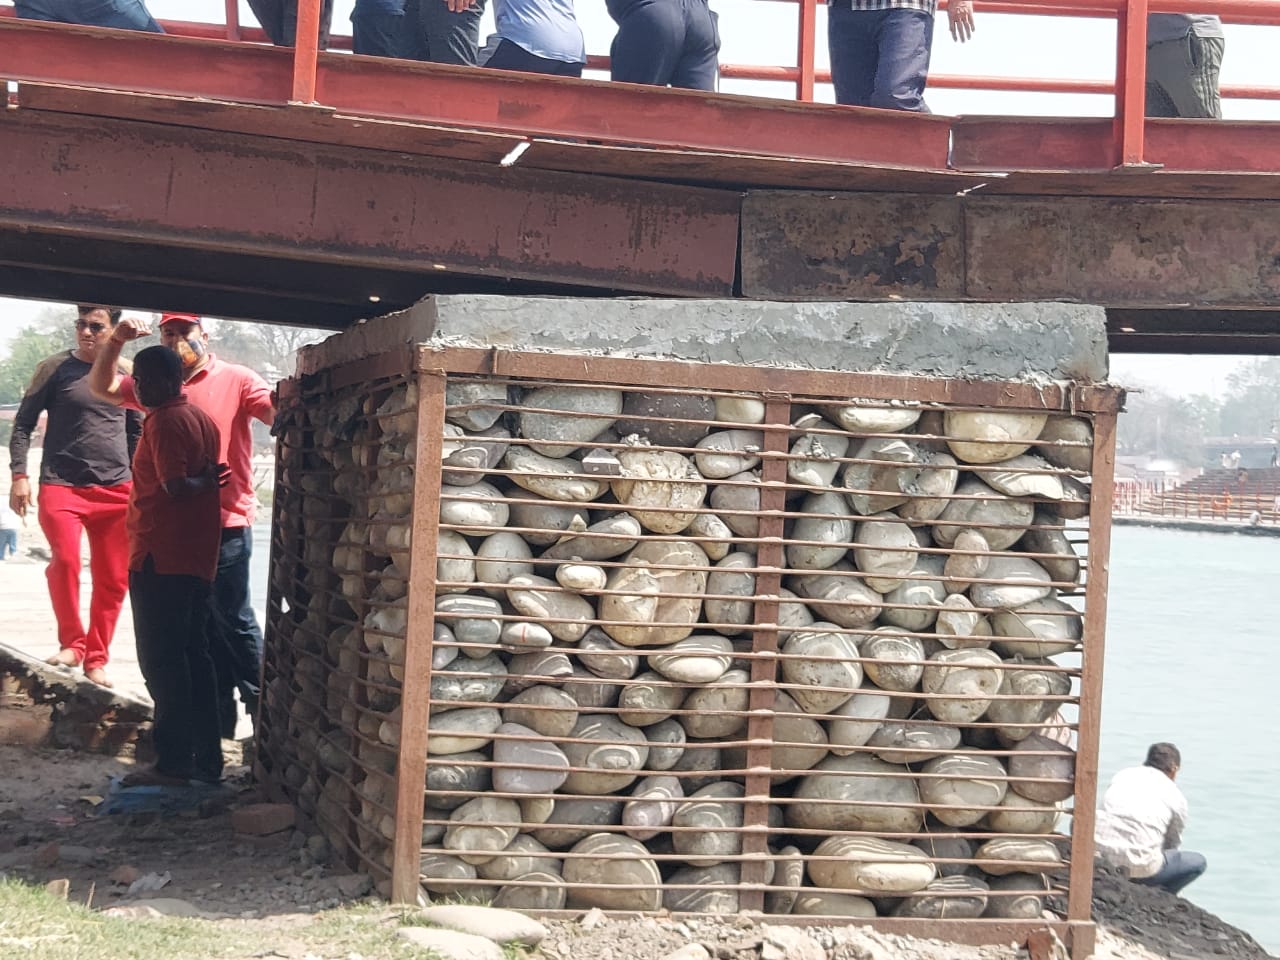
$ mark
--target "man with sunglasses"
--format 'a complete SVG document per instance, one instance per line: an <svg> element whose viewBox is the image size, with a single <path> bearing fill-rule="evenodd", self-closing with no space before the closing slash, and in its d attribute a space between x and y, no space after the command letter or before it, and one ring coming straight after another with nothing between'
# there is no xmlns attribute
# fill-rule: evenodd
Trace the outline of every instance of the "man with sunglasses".
<svg viewBox="0 0 1280 960"><path fill-rule="evenodd" d="M252 420L272 424L275 412L272 390L262 377L246 367L222 361L208 350L208 335L197 315L170 313L162 314L159 326L161 344L178 354L182 364L185 392L192 404L210 416L222 437L218 460L230 465L230 482L221 491L221 546L211 594L210 649L218 678L218 707L223 736L233 738L236 724L234 696L237 689L247 715L256 717L262 656L262 634L250 601L249 578L253 524L257 505L252 476ZM139 403L132 377L118 373L115 362L126 342L152 333L147 323L129 316L115 328L94 365L88 381L96 396L114 405L138 410Z"/></svg>
<svg viewBox="0 0 1280 960"><path fill-rule="evenodd" d="M92 365L120 319L120 310L84 303L78 306L77 345L39 363L16 414L10 445L12 483L9 508L22 517L35 502L27 472L30 443L42 412L48 415L41 463L38 518L53 555L46 574L61 648L48 662L69 667L81 666L89 680L110 687L105 670L110 645L127 588L128 554L125 519L131 486L130 462L142 427L139 413L121 410L93 396L88 379ZM88 628L81 619L80 590L81 542L86 533L89 541L92 593ZM116 354L111 364L119 374L129 370Z"/></svg>

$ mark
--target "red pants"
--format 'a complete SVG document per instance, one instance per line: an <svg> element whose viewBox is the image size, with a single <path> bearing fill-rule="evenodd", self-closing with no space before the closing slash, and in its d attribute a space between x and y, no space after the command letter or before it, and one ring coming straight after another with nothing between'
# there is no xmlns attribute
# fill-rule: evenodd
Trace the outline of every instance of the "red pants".
<svg viewBox="0 0 1280 960"><path fill-rule="evenodd" d="M46 575L61 647L73 651L86 670L102 667L108 661L108 651L127 589L129 549L125 521L131 483L110 487L76 487L42 484L39 491L38 518L53 555ZM84 628L80 614L81 532L88 534L92 583L89 629Z"/></svg>

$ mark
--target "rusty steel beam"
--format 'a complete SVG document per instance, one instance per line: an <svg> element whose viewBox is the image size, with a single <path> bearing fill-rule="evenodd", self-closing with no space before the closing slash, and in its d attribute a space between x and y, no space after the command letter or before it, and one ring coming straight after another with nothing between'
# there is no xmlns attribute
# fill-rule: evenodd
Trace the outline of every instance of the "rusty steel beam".
<svg viewBox="0 0 1280 960"><path fill-rule="evenodd" d="M1107 313L1108 341L1112 353L1240 354L1280 355L1280 310L1109 309Z"/></svg>
<svg viewBox="0 0 1280 960"><path fill-rule="evenodd" d="M743 206L741 282L742 295L754 299L1035 301L1064 300L1121 308L1279 308L1280 292L1280 205L1221 200L1151 200L1122 198L962 196L887 196L760 191L748 193Z"/></svg>
<svg viewBox="0 0 1280 960"><path fill-rule="evenodd" d="M112 120L39 116L19 110L0 114L0 231L27 231L97 240L143 242L177 250L199 251L372 270L681 296L724 296L733 292L740 196L733 192L540 171L506 170L475 164L443 164L385 153ZM157 274L167 269L163 262L144 265Z"/></svg>
<svg viewBox="0 0 1280 960"><path fill-rule="evenodd" d="M959 171L1106 171L1116 166L1113 118L1020 118L972 116L955 118L952 123L953 139L952 166ZM1144 159L1164 173L1276 173L1280 154L1280 124L1272 122L1167 119L1147 119L1143 125ZM1158 175L1154 171L1125 174L1133 179Z"/></svg>

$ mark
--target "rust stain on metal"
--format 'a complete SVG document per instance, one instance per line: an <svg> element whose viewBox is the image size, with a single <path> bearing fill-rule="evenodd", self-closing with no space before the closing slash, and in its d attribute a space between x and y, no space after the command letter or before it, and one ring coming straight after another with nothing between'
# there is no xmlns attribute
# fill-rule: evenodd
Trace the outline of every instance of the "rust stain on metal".
<svg viewBox="0 0 1280 960"><path fill-rule="evenodd" d="M292 258L426 271L508 278L682 296L730 295L736 267L739 195L731 192L538 171L437 168L376 152L192 130L172 130L126 121L26 117L6 122L7 186L0 186L0 223L19 228L55 227L110 239L161 239L175 247L246 251ZM172 183L169 191L153 189L156 183Z"/></svg>
<svg viewBox="0 0 1280 960"><path fill-rule="evenodd" d="M967 291L972 298L1063 299L1119 306L1143 306L1185 304L1258 307L1280 305L1280 211L1264 205L1218 200L1136 200L1065 198L1013 200L976 197L966 199Z"/></svg>
<svg viewBox="0 0 1280 960"><path fill-rule="evenodd" d="M882 196L847 194L749 192L743 204L742 247L743 294L761 299L881 299L954 300L963 297L962 225L958 200L948 197L902 195Z"/></svg>

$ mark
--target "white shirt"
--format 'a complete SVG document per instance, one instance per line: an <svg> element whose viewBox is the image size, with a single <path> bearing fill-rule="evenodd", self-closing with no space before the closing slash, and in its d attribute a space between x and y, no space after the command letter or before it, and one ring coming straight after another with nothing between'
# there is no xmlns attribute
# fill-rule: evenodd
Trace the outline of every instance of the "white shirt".
<svg viewBox="0 0 1280 960"><path fill-rule="evenodd" d="M1181 791L1166 774L1152 767L1140 766L1125 769L1116 774L1104 796L1095 829L1096 854L1105 861L1127 869L1132 878L1145 878L1155 875L1162 866L1164 850L1177 848L1188 817L1187 802Z"/></svg>

